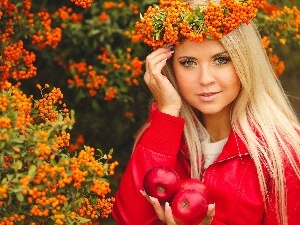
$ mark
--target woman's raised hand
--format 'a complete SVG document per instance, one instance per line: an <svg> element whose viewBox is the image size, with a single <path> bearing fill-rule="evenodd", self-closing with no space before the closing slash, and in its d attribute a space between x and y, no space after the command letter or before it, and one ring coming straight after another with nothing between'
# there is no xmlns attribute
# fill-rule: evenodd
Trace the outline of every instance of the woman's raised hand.
<svg viewBox="0 0 300 225"><path fill-rule="evenodd" d="M154 51L146 57L146 71L144 77L145 82L155 98L158 104L158 107L160 111L174 116L178 116L182 104L181 99L179 95L173 86L170 82L167 77L162 74L162 70L165 65L167 60L172 56L173 52L171 48L165 47L167 48L160 48Z"/></svg>

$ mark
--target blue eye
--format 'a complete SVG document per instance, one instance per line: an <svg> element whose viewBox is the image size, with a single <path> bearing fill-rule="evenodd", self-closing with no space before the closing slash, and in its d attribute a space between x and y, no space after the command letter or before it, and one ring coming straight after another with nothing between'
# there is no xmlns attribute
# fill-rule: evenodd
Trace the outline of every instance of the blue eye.
<svg viewBox="0 0 300 225"><path fill-rule="evenodd" d="M222 65L227 64L230 60L231 62L231 58L228 56L220 56L216 58L215 58L213 62L213 64L218 65Z"/></svg>
<svg viewBox="0 0 300 225"><path fill-rule="evenodd" d="M185 67L190 68L191 68L195 66L196 64L196 62L192 60L188 59L182 61L179 63Z"/></svg>

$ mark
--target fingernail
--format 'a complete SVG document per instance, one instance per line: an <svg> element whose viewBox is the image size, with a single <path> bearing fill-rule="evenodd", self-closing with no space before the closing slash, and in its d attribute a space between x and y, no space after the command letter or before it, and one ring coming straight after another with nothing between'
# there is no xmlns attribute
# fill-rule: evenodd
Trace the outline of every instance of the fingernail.
<svg viewBox="0 0 300 225"><path fill-rule="evenodd" d="M167 53L172 54L174 53L174 50L170 50L172 51L168 51Z"/></svg>
<svg viewBox="0 0 300 225"><path fill-rule="evenodd" d="M154 198L150 196L149 197L149 198L151 202L152 206L154 203Z"/></svg>
<svg viewBox="0 0 300 225"><path fill-rule="evenodd" d="M211 205L212 206L210 207L212 211L213 210L215 209L215 203L209 205Z"/></svg>
<svg viewBox="0 0 300 225"><path fill-rule="evenodd" d="M170 205L167 201L165 204L165 208L168 209L170 209Z"/></svg>

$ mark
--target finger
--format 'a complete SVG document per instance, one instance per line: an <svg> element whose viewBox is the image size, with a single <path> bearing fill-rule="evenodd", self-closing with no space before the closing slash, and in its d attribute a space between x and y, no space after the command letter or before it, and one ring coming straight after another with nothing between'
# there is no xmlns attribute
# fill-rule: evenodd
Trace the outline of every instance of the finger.
<svg viewBox="0 0 300 225"><path fill-rule="evenodd" d="M154 67L151 65L155 65L156 64L165 58L166 58L165 55L168 50L169 49L163 48L159 48L161 49L158 49L154 51L146 57L146 71L152 71L150 70Z"/></svg>
<svg viewBox="0 0 300 225"><path fill-rule="evenodd" d="M210 225L212 222L213 218L215 214L215 204L209 204L208 206L207 215L203 221L202 220L201 225Z"/></svg>
<svg viewBox="0 0 300 225"><path fill-rule="evenodd" d="M147 195L145 191L141 190L140 191L140 192L152 205L159 219L165 223L165 220L164 209L159 202L158 199Z"/></svg>
<svg viewBox="0 0 300 225"><path fill-rule="evenodd" d="M165 51L163 52L155 57L156 58L153 58L149 61L147 61L148 68L150 72L155 73L160 72L163 67L165 64L166 60L170 58L172 55L174 51Z"/></svg>
<svg viewBox="0 0 300 225"><path fill-rule="evenodd" d="M211 218L211 220L214 216L216 212L216 205L214 204L210 204L208 205L207 214L207 218Z"/></svg>
<svg viewBox="0 0 300 225"><path fill-rule="evenodd" d="M140 192L152 205L150 198L149 197L144 190L140 190Z"/></svg>
<svg viewBox="0 0 300 225"><path fill-rule="evenodd" d="M172 210L168 202L166 202L165 205L165 217L167 225L175 225L177 224L174 219L172 212Z"/></svg>
<svg viewBox="0 0 300 225"><path fill-rule="evenodd" d="M167 77L163 76L162 72L161 72L163 68L166 64L167 58L164 59L156 64L154 68L149 71L146 72L144 78L144 80L150 90L154 96L156 92L160 93L161 92L161 88L164 87L170 83Z"/></svg>
<svg viewBox="0 0 300 225"><path fill-rule="evenodd" d="M149 62L150 62L156 59L156 63L162 60L166 57L167 54L168 56L168 52L172 52L172 49L170 48L160 48L156 50L151 53L146 57L146 61Z"/></svg>
<svg viewBox="0 0 300 225"><path fill-rule="evenodd" d="M149 196L151 203L156 213L158 218L163 222L166 223L165 212L164 208L162 206L159 202L158 199L153 197Z"/></svg>
<svg viewBox="0 0 300 225"><path fill-rule="evenodd" d="M207 216L212 218L215 214L215 204L210 204L209 203L208 208Z"/></svg>
<svg viewBox="0 0 300 225"><path fill-rule="evenodd" d="M157 50L156 50L146 57L146 69L145 78L150 77L154 73L160 73L162 69L165 64L166 59L170 58L172 55L173 51L172 51L168 48L161 48Z"/></svg>

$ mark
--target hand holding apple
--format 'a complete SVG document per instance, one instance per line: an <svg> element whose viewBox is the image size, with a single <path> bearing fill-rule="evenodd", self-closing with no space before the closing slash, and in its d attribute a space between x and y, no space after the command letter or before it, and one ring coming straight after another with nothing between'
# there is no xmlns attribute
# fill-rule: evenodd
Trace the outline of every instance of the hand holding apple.
<svg viewBox="0 0 300 225"><path fill-rule="evenodd" d="M150 202L154 209L156 213L158 218L165 224L172 225L180 225L175 221L170 204L167 201L165 204L161 204L158 200L158 199L153 197L149 197L144 191L141 191L142 195ZM199 225L211 225L213 219L215 214L215 205L213 204L209 204L208 207L207 213L205 217L201 222L200 224L196 224Z"/></svg>
<svg viewBox="0 0 300 225"><path fill-rule="evenodd" d="M147 171L145 175L143 180L143 184L145 191L147 195L155 198L161 203L171 202L171 206L174 219L178 225L199 225L206 216L208 211L208 191L206 187L200 180L191 178L189 179L181 180L175 170L165 166L157 166ZM156 212L161 211L156 209ZM162 218L161 214L159 218ZM163 221L166 219L162 219Z"/></svg>

